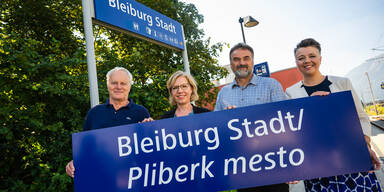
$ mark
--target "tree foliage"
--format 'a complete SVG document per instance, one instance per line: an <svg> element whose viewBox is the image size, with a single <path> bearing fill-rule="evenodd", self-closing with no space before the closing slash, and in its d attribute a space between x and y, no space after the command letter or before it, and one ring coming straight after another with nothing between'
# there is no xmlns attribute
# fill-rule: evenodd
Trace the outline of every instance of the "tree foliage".
<svg viewBox="0 0 384 192"><path fill-rule="evenodd" d="M0 80L0 141L1 157L0 190L13 191L73 191L72 179L65 174L65 165L71 158L71 133L81 131L85 115L89 108L89 90L83 33L81 1L75 0L2 0L0 7ZM106 72L116 66L124 66L133 73L135 83L130 95L136 102L146 107L154 118L158 117L165 111L170 109L167 99L166 81L173 72L183 69L181 53L98 26L94 26L95 44L100 99L103 103L108 97L105 79ZM197 26L204 21L194 5L172 0L143 0L142 3L182 23L184 27L191 70L198 83L201 101L210 102L216 93L208 91L213 88L211 80L220 78L225 74L225 70L217 65L216 58L223 45L222 43L211 45L210 40L204 40L204 32Z"/></svg>
<svg viewBox="0 0 384 192"><path fill-rule="evenodd" d="M365 106L365 112L370 116L380 115L384 115L384 103L382 104L376 104L376 108L373 104L371 105L369 105Z"/></svg>

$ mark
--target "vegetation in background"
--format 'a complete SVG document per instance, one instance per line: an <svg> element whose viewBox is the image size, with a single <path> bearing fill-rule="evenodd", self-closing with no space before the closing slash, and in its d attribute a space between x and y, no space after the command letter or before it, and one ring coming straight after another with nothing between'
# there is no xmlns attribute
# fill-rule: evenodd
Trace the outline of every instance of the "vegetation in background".
<svg viewBox="0 0 384 192"><path fill-rule="evenodd" d="M370 105L365 106L365 110L366 112L369 116L380 115L384 115L384 104L376 104L376 108L375 110L375 108L373 104L372 104ZM376 114L376 110L377 109L377 112Z"/></svg>
<svg viewBox="0 0 384 192"><path fill-rule="evenodd" d="M72 159L71 148L71 134L82 130L82 126L86 113L90 108L88 79L83 32L81 1L75 0L2 0L0 6L0 140L1 157L0 164L0 191L73 191L73 180L65 174L65 164ZM157 118L165 111L170 109L167 99L166 81L170 75L177 70L183 70L181 53L98 26L94 26L95 44L100 101L104 102L108 96L105 79L106 72L116 66L125 67L133 73L135 83L129 96L148 109L153 117ZM193 4L186 4L177 0L144 0L140 2L183 24L186 38L191 71L198 83L201 101L211 102L216 93L208 91L214 88L210 80L222 78L226 73L224 69L218 66L216 58L222 47L222 43L212 45L209 40L203 40L204 32L197 26L204 21Z"/></svg>

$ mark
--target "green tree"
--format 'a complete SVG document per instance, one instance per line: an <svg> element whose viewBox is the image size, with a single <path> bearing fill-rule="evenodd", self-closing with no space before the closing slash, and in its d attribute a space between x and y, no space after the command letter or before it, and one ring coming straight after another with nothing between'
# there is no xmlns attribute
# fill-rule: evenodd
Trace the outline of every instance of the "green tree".
<svg viewBox="0 0 384 192"><path fill-rule="evenodd" d="M372 104L370 105L365 106L365 110L366 112L369 116L382 115L384 114L384 104L376 104L376 109L375 106Z"/></svg>
<svg viewBox="0 0 384 192"><path fill-rule="evenodd" d="M72 179L65 174L65 165L71 158L71 133L81 131L85 115L89 108L89 91L82 21L81 1L75 0L2 0L0 6L0 139L1 158L0 190L11 191L73 191ZM130 95L136 102L148 108L153 117L157 117L170 108L167 99L166 80L174 71L183 69L181 53L95 25L94 30L100 100L104 102L108 95L106 88L105 75L107 71L116 66L124 66L132 72L135 82ZM142 3L182 23L184 27L192 75L194 75L199 85L199 91L202 101L210 102L216 93L208 91L213 88L211 80L225 76L225 70L217 65L216 58L223 44L212 44L203 38L205 33L197 27L203 20L203 16L199 14L194 5L177 1L147 0Z"/></svg>

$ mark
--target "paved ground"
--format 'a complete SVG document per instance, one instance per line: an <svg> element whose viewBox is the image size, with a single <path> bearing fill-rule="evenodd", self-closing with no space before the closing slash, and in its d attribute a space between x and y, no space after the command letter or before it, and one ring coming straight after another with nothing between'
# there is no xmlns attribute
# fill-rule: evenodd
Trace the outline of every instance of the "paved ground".
<svg viewBox="0 0 384 192"><path fill-rule="evenodd" d="M381 160L382 165L380 170L376 171L375 173L379 180L382 189L384 192L384 121L380 120L375 122L372 125L372 136L373 146ZM290 191L293 192L305 192L303 182L299 182L301 183L294 185L290 185Z"/></svg>

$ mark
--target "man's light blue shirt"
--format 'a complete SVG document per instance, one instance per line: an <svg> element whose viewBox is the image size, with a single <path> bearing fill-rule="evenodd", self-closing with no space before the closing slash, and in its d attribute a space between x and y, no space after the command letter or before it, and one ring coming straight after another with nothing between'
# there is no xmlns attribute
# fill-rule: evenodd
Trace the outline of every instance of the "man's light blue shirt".
<svg viewBox="0 0 384 192"><path fill-rule="evenodd" d="M223 87L218 94L216 102L215 111L219 111L222 110L229 105L232 106L241 107L279 101L287 99L280 84L277 80L271 78L261 77L254 74L249 83L244 87L239 86L235 80L231 83Z"/></svg>

